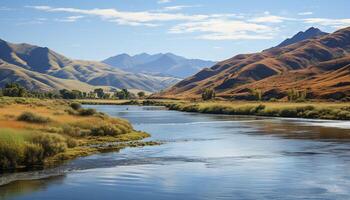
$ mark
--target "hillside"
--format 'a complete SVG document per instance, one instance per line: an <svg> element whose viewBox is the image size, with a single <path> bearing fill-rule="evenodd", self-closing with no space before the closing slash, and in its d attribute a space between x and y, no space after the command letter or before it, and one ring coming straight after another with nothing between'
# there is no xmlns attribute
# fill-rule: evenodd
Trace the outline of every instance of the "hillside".
<svg viewBox="0 0 350 200"><path fill-rule="evenodd" d="M120 69L132 72L140 72L150 74L168 75L169 76L184 78L198 72L205 67L209 67L215 64L216 62L197 59L188 59L171 53L161 54L162 53L152 55L144 53L132 56L126 54L122 54L108 58L102 62Z"/></svg>
<svg viewBox="0 0 350 200"><path fill-rule="evenodd" d="M326 33L317 28L311 27L305 31L301 31L297 33L297 34L292 37L285 40L275 47L282 47L290 45L304 40L320 37L329 34L327 33Z"/></svg>
<svg viewBox="0 0 350 200"><path fill-rule="evenodd" d="M293 89L307 91L310 98L326 98L339 99L344 98L350 95L350 89L349 85L350 75L349 61L350 45L350 27L349 27L321 37L312 39L304 40L288 46L272 48L259 53L239 55L224 61L218 63L212 67L204 69L198 73L180 82L167 90L158 96L165 97L175 97L179 98L198 97L200 96L204 88L211 88L215 90L218 96L228 98L247 99L251 98L250 90L255 89L261 89L265 98L284 98L287 94L287 90Z"/></svg>
<svg viewBox="0 0 350 200"><path fill-rule="evenodd" d="M77 88L90 90L91 88L103 86L143 90L152 92L160 90L174 84L180 80L172 77L146 75L146 74L126 72L115 68L103 63L88 61L73 60L68 58L53 51L46 47L40 47L28 44L13 44L0 39L0 87L9 81L18 81L28 88L38 90L50 90L66 88L69 89L77 89Z"/></svg>

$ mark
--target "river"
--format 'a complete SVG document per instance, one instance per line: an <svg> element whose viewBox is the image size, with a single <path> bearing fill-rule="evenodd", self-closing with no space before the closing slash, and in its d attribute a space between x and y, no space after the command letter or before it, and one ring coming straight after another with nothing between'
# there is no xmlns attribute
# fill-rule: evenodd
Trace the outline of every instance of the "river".
<svg viewBox="0 0 350 200"><path fill-rule="evenodd" d="M22 177L40 177L46 174L57 175L52 177L35 180L17 181L0 187L0 199L33 200L56 200L68 199L72 200L127 199L141 199L145 200L172 199L290 199L350 199L350 122L340 121L289 119L199 114L165 110L161 107L121 106L107 105L93 105L85 107L91 107L111 115L128 119L136 129L151 133L152 137L146 140L155 140L165 142L161 145L138 148L128 148L117 152L94 155L74 160L56 169L39 172L15 175Z"/></svg>

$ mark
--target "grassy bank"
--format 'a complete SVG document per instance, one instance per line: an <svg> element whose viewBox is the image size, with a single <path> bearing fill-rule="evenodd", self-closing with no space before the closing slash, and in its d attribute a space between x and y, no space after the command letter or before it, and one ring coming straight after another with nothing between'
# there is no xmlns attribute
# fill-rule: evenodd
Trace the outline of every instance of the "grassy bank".
<svg viewBox="0 0 350 200"><path fill-rule="evenodd" d="M31 168L55 165L64 161L80 156L85 156L95 153L116 150L130 146L140 146L157 144L154 142L144 142L140 140L149 136L149 134L143 132L135 131L129 122L125 120L111 117L92 109L87 109L81 108L80 104L62 100L44 100L25 98L0 98L0 171L22 168Z"/></svg>
<svg viewBox="0 0 350 200"><path fill-rule="evenodd" d="M350 120L350 103L339 103L321 102L299 103L277 102L242 102L214 101L209 102L182 102L178 103L170 102L155 102L154 105L163 105L167 107L172 110L175 110L189 112L195 112L215 114L242 115L253 115L260 116L279 117L300 118L321 119L344 120Z"/></svg>
<svg viewBox="0 0 350 200"><path fill-rule="evenodd" d="M164 106L171 110L175 110L187 112L194 112L214 114L243 115L251 115L260 116L279 117L299 118L320 119L345 120L350 120L350 102L305 102L301 103L293 102L262 102L240 101L208 101L194 102L182 100L173 100L161 99L159 100L85 100L81 103L92 104L125 105L137 105Z"/></svg>

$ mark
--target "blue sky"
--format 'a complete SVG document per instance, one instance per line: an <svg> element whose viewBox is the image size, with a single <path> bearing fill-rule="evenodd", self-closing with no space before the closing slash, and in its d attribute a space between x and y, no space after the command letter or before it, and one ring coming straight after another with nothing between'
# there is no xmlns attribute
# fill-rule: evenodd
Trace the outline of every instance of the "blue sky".
<svg viewBox="0 0 350 200"><path fill-rule="evenodd" d="M100 60L121 53L137 54L142 52L151 53L170 52L187 57L217 60L225 59L241 53L257 52L275 45L298 32L312 26L317 27L324 31L331 32L343 27L350 26L349 0L226 0L106 0L0 0L0 38L15 43L29 43L48 47L71 58L77 59Z"/></svg>

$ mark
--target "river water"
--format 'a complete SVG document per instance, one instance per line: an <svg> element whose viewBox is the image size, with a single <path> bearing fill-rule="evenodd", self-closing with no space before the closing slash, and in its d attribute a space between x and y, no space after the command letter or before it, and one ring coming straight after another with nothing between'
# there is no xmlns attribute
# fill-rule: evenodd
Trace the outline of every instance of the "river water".
<svg viewBox="0 0 350 200"><path fill-rule="evenodd" d="M0 187L0 199L42 200L61 199L79 200L96 199L141 199L145 200L172 199L313 199L350 199L350 122L340 121L290 119L213 115L168 111L161 107L117 106L109 105L88 106L111 115L128 119L136 129L151 133L152 137L146 140L155 140L165 142L161 145L138 148L128 148L117 152L100 154L77 159L58 168L47 171L15 175L24 178L40 177L46 174L58 175L47 178L35 180L17 181Z"/></svg>

